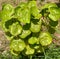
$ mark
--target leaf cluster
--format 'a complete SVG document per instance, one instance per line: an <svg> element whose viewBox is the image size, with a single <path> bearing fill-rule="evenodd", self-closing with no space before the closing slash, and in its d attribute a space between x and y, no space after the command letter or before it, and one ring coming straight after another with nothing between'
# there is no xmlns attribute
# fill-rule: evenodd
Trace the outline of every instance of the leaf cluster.
<svg viewBox="0 0 60 59"><path fill-rule="evenodd" d="M52 43L52 38L51 33L49 33L50 28L56 29L55 28L60 17L60 9L57 5L53 3L49 3L41 7L43 8L40 9L38 8L36 2L37 1L30 1L26 3L23 3L23 2L18 5L18 6L14 8L12 5L8 4L4 4L2 7L2 11L0 11L0 19L2 19L1 22L1 26L5 33L6 38L10 40L11 44L10 42L10 47L11 53L15 55L19 55L21 53L25 55L31 55L37 53L41 53L45 51L43 50L47 48L45 47ZM47 31L43 31L42 26L45 26L47 29ZM49 23L48 23L45 21L49 20ZM54 22L54 26L53 24ZM48 28L49 26L49 30Z"/></svg>

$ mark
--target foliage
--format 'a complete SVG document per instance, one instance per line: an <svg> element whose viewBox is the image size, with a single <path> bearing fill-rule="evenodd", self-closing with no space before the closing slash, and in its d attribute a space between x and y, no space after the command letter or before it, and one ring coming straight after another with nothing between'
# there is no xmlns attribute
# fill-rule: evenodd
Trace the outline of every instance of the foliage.
<svg viewBox="0 0 60 59"><path fill-rule="evenodd" d="M46 59L59 59L60 58L60 54L59 50L60 52L60 47L54 44L51 44L48 50L47 49L45 55Z"/></svg>
<svg viewBox="0 0 60 59"><path fill-rule="evenodd" d="M0 59L18 59L20 58L16 56L11 54L10 51L5 51L2 53L0 53Z"/></svg>
<svg viewBox="0 0 60 59"><path fill-rule="evenodd" d="M47 49L48 45L52 43L53 36L51 35L54 33L48 30L53 30L51 29L55 30L55 29L57 25L58 24L52 25L53 23L57 23L60 17L60 8L54 3L49 3L41 7L41 9L38 8L36 2L37 1L30 1L26 3L21 3L16 7L14 8L12 5L8 4L4 4L2 7L2 11L0 11L0 18L2 19L1 22L1 26L4 32L5 32L5 37L6 35L7 39L9 39L11 43L10 44L10 49L12 54L16 55L20 55L22 53L24 55L28 55L28 56L32 55L32 56L37 53L44 53L45 55L45 49ZM47 28L47 30L44 30L44 28L42 28L43 26Z"/></svg>

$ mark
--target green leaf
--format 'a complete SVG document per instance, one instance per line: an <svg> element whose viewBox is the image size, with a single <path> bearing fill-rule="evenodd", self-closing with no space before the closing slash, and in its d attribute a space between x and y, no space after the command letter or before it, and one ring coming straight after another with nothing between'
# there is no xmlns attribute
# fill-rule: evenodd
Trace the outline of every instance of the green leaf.
<svg viewBox="0 0 60 59"><path fill-rule="evenodd" d="M34 44L37 43L38 39L37 37L32 37L28 39L28 43L30 44Z"/></svg>
<svg viewBox="0 0 60 59"><path fill-rule="evenodd" d="M4 36L8 39L6 40L12 40L14 36L10 36L6 35Z"/></svg>
<svg viewBox="0 0 60 59"><path fill-rule="evenodd" d="M37 19L41 18L42 14L41 16L39 9L36 7L32 7L31 10L32 17L33 15L35 19Z"/></svg>
<svg viewBox="0 0 60 59"><path fill-rule="evenodd" d="M1 24L2 29L6 32L10 30L6 28L5 24L6 23L2 21Z"/></svg>
<svg viewBox="0 0 60 59"><path fill-rule="evenodd" d="M30 23L30 10L28 8L24 8L23 10L20 8L19 7L16 11L16 14L15 14L20 22L25 23L23 24L27 23Z"/></svg>
<svg viewBox="0 0 60 59"><path fill-rule="evenodd" d="M4 9L1 9L6 11L6 14L8 12L9 15L12 15L14 12L14 7L10 4L5 4L2 8Z"/></svg>
<svg viewBox="0 0 60 59"><path fill-rule="evenodd" d="M24 9L22 12L23 15L21 20L19 20L23 23L24 22L25 23L30 23L30 10L28 9ZM22 20L23 18L23 21Z"/></svg>
<svg viewBox="0 0 60 59"><path fill-rule="evenodd" d="M49 3L45 4L42 8L43 9L49 8L48 9L52 7L56 7L58 6L54 3Z"/></svg>
<svg viewBox="0 0 60 59"><path fill-rule="evenodd" d="M58 26L58 21L54 21L50 20L49 24L54 27Z"/></svg>
<svg viewBox="0 0 60 59"><path fill-rule="evenodd" d="M28 45L27 44L26 49L27 49L25 53L27 55L29 55L34 54L35 50Z"/></svg>
<svg viewBox="0 0 60 59"><path fill-rule="evenodd" d="M34 49L38 49L40 46L39 45L35 45L34 48Z"/></svg>
<svg viewBox="0 0 60 59"><path fill-rule="evenodd" d="M8 39L6 40L11 40L15 37L13 36L12 36L10 32L5 32L5 37Z"/></svg>
<svg viewBox="0 0 60 59"><path fill-rule="evenodd" d="M36 1L29 1L28 5L28 9L29 8L37 6L36 3Z"/></svg>
<svg viewBox="0 0 60 59"><path fill-rule="evenodd" d="M10 45L10 49L13 49L15 51L23 51L25 47L25 44L23 40L19 39L17 40L12 40L11 44Z"/></svg>
<svg viewBox="0 0 60 59"><path fill-rule="evenodd" d="M45 32L41 32L39 37L40 43L42 46L46 46L52 43L52 38L50 34L51 33Z"/></svg>
<svg viewBox="0 0 60 59"><path fill-rule="evenodd" d="M20 52L18 51L19 52L12 50L14 49L10 49L11 54L16 55L14 56L18 56Z"/></svg>
<svg viewBox="0 0 60 59"><path fill-rule="evenodd" d="M12 18L9 14L8 11L2 10L0 13L0 20L1 18L3 22L7 22L6 21L11 19Z"/></svg>
<svg viewBox="0 0 60 59"><path fill-rule="evenodd" d="M30 24L25 24L24 26L23 24L23 29L21 34L19 35L21 38L25 38L31 34L31 31L29 30L30 26Z"/></svg>
<svg viewBox="0 0 60 59"><path fill-rule="evenodd" d="M40 13L39 9L37 8L36 1L31 1L28 3L28 7L31 11L32 17L33 15L35 19L39 19L42 15Z"/></svg>
<svg viewBox="0 0 60 59"><path fill-rule="evenodd" d="M9 20L8 20L4 22L5 21L1 21L1 26L4 31L5 32L9 31L9 26L10 26L14 23L19 22L17 19L13 18Z"/></svg>
<svg viewBox="0 0 60 59"><path fill-rule="evenodd" d="M50 9L49 7L49 11L51 14L60 15L60 8L56 7L51 7Z"/></svg>
<svg viewBox="0 0 60 59"><path fill-rule="evenodd" d="M33 22L31 22L31 25L30 30L35 33L40 31L42 22L41 20L38 22L35 21L35 18ZM36 18L36 20L37 20L37 19Z"/></svg>
<svg viewBox="0 0 60 59"><path fill-rule="evenodd" d="M51 7L49 10L50 14L49 13L49 18L54 21L56 21L60 19L60 8L55 7Z"/></svg>
<svg viewBox="0 0 60 59"><path fill-rule="evenodd" d="M31 32L30 30L23 30L21 35L20 36L21 38L25 38L32 33Z"/></svg>
<svg viewBox="0 0 60 59"><path fill-rule="evenodd" d="M15 23L13 23L10 27L10 33L15 36L19 34L21 34L22 30L22 29L21 25L17 22Z"/></svg>
<svg viewBox="0 0 60 59"><path fill-rule="evenodd" d="M60 15L49 14L49 18L54 21L58 21L60 17Z"/></svg>
<svg viewBox="0 0 60 59"><path fill-rule="evenodd" d="M1 20L5 22L5 21L9 20L14 16L12 16L14 12L14 10L13 6L9 5L11 4L6 4L5 6L4 4L2 11L0 13L0 18L3 19Z"/></svg>
<svg viewBox="0 0 60 59"><path fill-rule="evenodd" d="M31 26L30 30L33 32L39 32L40 30L40 25L39 24L35 24L31 22Z"/></svg>
<svg viewBox="0 0 60 59"><path fill-rule="evenodd" d="M23 2L22 2L17 6L19 7L23 9L23 8L27 7L27 3Z"/></svg>
<svg viewBox="0 0 60 59"><path fill-rule="evenodd" d="M40 47L36 49L37 54L38 53L42 53L43 51L42 47L43 48L40 44L39 46Z"/></svg>

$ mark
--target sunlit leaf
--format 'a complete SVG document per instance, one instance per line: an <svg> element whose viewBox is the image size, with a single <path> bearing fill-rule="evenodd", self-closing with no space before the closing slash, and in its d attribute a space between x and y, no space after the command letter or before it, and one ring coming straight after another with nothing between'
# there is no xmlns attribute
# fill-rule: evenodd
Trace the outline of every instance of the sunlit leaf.
<svg viewBox="0 0 60 59"><path fill-rule="evenodd" d="M27 44L26 49L27 49L25 54L28 55L34 54L35 50L28 45Z"/></svg>
<svg viewBox="0 0 60 59"><path fill-rule="evenodd" d="M54 7L56 7L58 6L54 3L49 3L45 4L42 8L42 9Z"/></svg>
<svg viewBox="0 0 60 59"><path fill-rule="evenodd" d="M32 33L31 32L30 30L23 30L21 35L20 36L21 38L25 38Z"/></svg>
<svg viewBox="0 0 60 59"><path fill-rule="evenodd" d="M32 37L28 39L28 43L30 44L34 44L37 43L38 39L37 37Z"/></svg>
<svg viewBox="0 0 60 59"><path fill-rule="evenodd" d="M0 19L1 17L2 21L6 21L11 19L13 16L12 16L14 12L14 10L13 6L9 4L5 4L3 7L3 8L0 14Z"/></svg>
<svg viewBox="0 0 60 59"><path fill-rule="evenodd" d="M52 43L52 39L51 35L47 32L42 32L39 37L40 42L42 46L46 46Z"/></svg>
<svg viewBox="0 0 60 59"><path fill-rule="evenodd" d="M38 22L35 21L35 19L32 23L31 21L31 26L30 30L33 32L39 32L41 28L42 21L41 20Z"/></svg>
<svg viewBox="0 0 60 59"><path fill-rule="evenodd" d="M13 49L15 51L23 51L25 47L25 44L23 40L19 39L17 40L13 40L10 45L10 49Z"/></svg>
<svg viewBox="0 0 60 59"><path fill-rule="evenodd" d="M17 22L15 23L13 23L10 27L10 33L15 36L19 34L21 34L22 30L22 29L21 25Z"/></svg>
<svg viewBox="0 0 60 59"><path fill-rule="evenodd" d="M30 10L27 8L23 9L23 10L20 8L19 7L16 11L16 15L19 21L23 23L30 23Z"/></svg>

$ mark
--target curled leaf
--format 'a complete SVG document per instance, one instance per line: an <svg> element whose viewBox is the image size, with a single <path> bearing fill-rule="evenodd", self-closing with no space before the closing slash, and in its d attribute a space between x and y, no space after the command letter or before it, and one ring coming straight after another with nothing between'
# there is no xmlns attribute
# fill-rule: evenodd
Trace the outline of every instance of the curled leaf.
<svg viewBox="0 0 60 59"><path fill-rule="evenodd" d="M21 35L20 36L21 38L25 38L32 33L31 32L30 30L23 30Z"/></svg>
<svg viewBox="0 0 60 59"><path fill-rule="evenodd" d="M16 8L16 13L15 14L19 21L25 24L26 23L30 23L30 10L27 8L22 8L24 9L19 8L17 10Z"/></svg>
<svg viewBox="0 0 60 59"><path fill-rule="evenodd" d="M11 44L10 45L10 49L14 49L13 50L18 52L19 51L23 51L25 47L25 44L23 40L19 39L20 40L12 40Z"/></svg>
<svg viewBox="0 0 60 59"><path fill-rule="evenodd" d="M60 19L60 8L54 7L52 8L50 8L49 11L50 12L49 17L51 20L56 21Z"/></svg>
<svg viewBox="0 0 60 59"><path fill-rule="evenodd" d="M40 31L42 22L42 20L41 20L38 22L35 21L35 19L32 23L31 21L31 25L30 30L35 33ZM37 19L36 18L36 20L37 20ZM36 22L36 23L35 24L35 22Z"/></svg>
<svg viewBox="0 0 60 59"><path fill-rule="evenodd" d="M28 39L28 43L30 44L34 44L37 43L38 39L37 37L32 37Z"/></svg>
<svg viewBox="0 0 60 59"><path fill-rule="evenodd" d="M14 7L13 6L9 4L5 4L3 7L3 8L0 14L0 19L1 17L2 21L6 21L11 19L13 16L12 16L14 12Z"/></svg>
<svg viewBox="0 0 60 59"><path fill-rule="evenodd" d="M56 7L58 6L54 3L49 3L45 4L42 8L43 9L49 8L48 9L52 7Z"/></svg>
<svg viewBox="0 0 60 59"><path fill-rule="evenodd" d="M36 5L36 1L30 1L28 4L28 8L35 7Z"/></svg>
<svg viewBox="0 0 60 59"><path fill-rule="evenodd" d="M22 30L22 26L17 22L15 23L14 23L9 27L10 29L10 33L15 36L19 34L21 34Z"/></svg>
<svg viewBox="0 0 60 59"><path fill-rule="evenodd" d="M39 9L36 7L32 7L31 10L32 17L33 15L35 19L37 19L41 18L42 14L41 16Z"/></svg>
<svg viewBox="0 0 60 59"><path fill-rule="evenodd" d="M27 44L26 49L27 49L25 54L28 55L34 54L35 50L28 45Z"/></svg>
<svg viewBox="0 0 60 59"><path fill-rule="evenodd" d="M49 18L54 21L58 21L60 17L60 15L49 14Z"/></svg>
<svg viewBox="0 0 60 59"><path fill-rule="evenodd" d="M52 43L52 39L51 35L47 32L43 32L40 34L39 41L40 39L40 43L42 46L46 46Z"/></svg>

